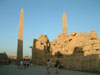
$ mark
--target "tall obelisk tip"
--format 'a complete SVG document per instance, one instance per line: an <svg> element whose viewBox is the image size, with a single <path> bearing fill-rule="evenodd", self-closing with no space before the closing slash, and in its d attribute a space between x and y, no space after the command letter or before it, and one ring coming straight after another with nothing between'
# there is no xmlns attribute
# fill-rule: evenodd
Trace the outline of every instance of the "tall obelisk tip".
<svg viewBox="0 0 100 75"><path fill-rule="evenodd" d="M63 14L66 14L64 11Z"/></svg>
<svg viewBox="0 0 100 75"><path fill-rule="evenodd" d="M67 34L67 17L65 12L64 11L62 18L63 29L63 33L66 34Z"/></svg>
<svg viewBox="0 0 100 75"><path fill-rule="evenodd" d="M23 12L23 8L21 8L21 12Z"/></svg>

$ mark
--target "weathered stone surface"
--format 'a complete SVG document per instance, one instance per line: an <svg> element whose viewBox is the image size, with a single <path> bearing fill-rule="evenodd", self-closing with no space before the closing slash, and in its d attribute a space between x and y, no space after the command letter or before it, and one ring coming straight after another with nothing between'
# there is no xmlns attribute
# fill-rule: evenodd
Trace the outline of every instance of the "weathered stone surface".
<svg viewBox="0 0 100 75"><path fill-rule="evenodd" d="M96 31L94 30L90 32L90 37L91 35L92 39L97 39L98 36L97 35Z"/></svg>
<svg viewBox="0 0 100 75"><path fill-rule="evenodd" d="M42 64L44 59L44 63L48 58L51 60L52 64L52 66L53 64L54 66L57 59L61 62L59 63L63 63L65 68L77 70L92 71L98 71L99 73L100 68L98 67L100 67L99 63L100 65L99 61L100 61L99 57L100 53L100 39L95 37L95 39L92 38L94 38L93 35L92 35L88 33L77 33L73 32L73 33L70 34L72 35L62 34L64 33L59 34L57 39L55 39L51 42L48 42L49 45L46 44L45 46L46 41L47 43L48 38L45 38L45 42L44 40L44 36L37 41L38 42L40 43L40 41L41 39L43 43L42 45L40 44L37 44L37 42L35 48L36 46L38 49L42 49L42 50L44 53L44 54L39 53L39 52L37 53L38 57L34 59L40 60L39 59L41 58L42 62L41 62ZM44 46L49 47L50 47L51 58L50 56L49 58L45 53L45 52ZM59 52L63 55L60 57L54 56L58 53L56 52ZM41 57L43 56L47 56L48 57L43 58L45 57ZM42 47L44 48L41 48Z"/></svg>
<svg viewBox="0 0 100 75"><path fill-rule="evenodd" d="M32 51L32 55L33 63L38 64L45 64L45 63L47 59L46 57L48 57L49 59L50 55L50 45L48 37L45 35L39 35L38 39L39 37L38 41L37 39L34 39L33 44Z"/></svg>
<svg viewBox="0 0 100 75"><path fill-rule="evenodd" d="M39 37L39 41L41 41L43 43L47 43L49 40L47 36L45 35L39 35L38 39Z"/></svg>
<svg viewBox="0 0 100 75"><path fill-rule="evenodd" d="M74 36L78 33L72 32L71 35Z"/></svg>

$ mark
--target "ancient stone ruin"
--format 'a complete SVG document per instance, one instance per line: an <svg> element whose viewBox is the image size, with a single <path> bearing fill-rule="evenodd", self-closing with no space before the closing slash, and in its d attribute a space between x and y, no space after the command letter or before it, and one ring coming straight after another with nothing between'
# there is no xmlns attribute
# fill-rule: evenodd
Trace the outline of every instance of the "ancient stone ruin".
<svg viewBox="0 0 100 75"><path fill-rule="evenodd" d="M60 34L59 34L57 39L54 39L51 43L49 40L47 36L45 35L39 35L39 39L35 39L33 40L32 53L32 60L34 64L38 64L45 65L46 60L49 59L50 59L50 60L52 64L52 66L54 66L57 59L58 61L59 59L59 62L64 64L64 68L69 69L79 70L84 71L92 71L99 72L100 70L100 37L99 39L95 30L94 30L89 33L80 33L72 32L69 36L67 33L67 22L65 21L66 19L66 15L64 12L63 17L63 32Z"/></svg>
<svg viewBox="0 0 100 75"><path fill-rule="evenodd" d="M0 53L0 65L8 65L9 64L9 60L7 54L5 53Z"/></svg>

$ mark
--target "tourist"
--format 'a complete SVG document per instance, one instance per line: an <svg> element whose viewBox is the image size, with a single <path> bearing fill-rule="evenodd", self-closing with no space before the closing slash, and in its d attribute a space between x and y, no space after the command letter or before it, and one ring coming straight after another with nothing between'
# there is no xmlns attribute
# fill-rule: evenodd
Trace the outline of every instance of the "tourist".
<svg viewBox="0 0 100 75"><path fill-rule="evenodd" d="M20 68L20 62L16 65L18 65L18 68Z"/></svg>
<svg viewBox="0 0 100 75"><path fill-rule="evenodd" d="M47 65L47 71L49 75L50 72L50 63L51 65L49 58L46 63Z"/></svg>
<svg viewBox="0 0 100 75"><path fill-rule="evenodd" d="M24 58L23 66L24 64L24 68L25 70L27 66L27 62Z"/></svg>
<svg viewBox="0 0 100 75"><path fill-rule="evenodd" d="M64 68L64 64L62 62L61 67L62 68Z"/></svg>
<svg viewBox="0 0 100 75"><path fill-rule="evenodd" d="M29 68L30 62L28 59L26 63L28 69L28 66Z"/></svg>
<svg viewBox="0 0 100 75"><path fill-rule="evenodd" d="M33 63L31 62L30 61L30 66L33 67Z"/></svg>
<svg viewBox="0 0 100 75"><path fill-rule="evenodd" d="M20 67L23 68L23 60L21 60L20 63Z"/></svg>
<svg viewBox="0 0 100 75"><path fill-rule="evenodd" d="M63 63L59 63L59 69L60 69L64 68L64 64Z"/></svg>
<svg viewBox="0 0 100 75"><path fill-rule="evenodd" d="M57 60L55 65L56 69L56 74L59 74L59 61Z"/></svg>

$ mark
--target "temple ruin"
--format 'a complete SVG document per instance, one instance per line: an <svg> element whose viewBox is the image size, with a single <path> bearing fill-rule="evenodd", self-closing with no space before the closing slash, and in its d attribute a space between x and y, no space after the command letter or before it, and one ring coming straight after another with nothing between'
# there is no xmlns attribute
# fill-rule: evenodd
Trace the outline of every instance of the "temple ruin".
<svg viewBox="0 0 100 75"><path fill-rule="evenodd" d="M65 68L67 69L71 69L85 71L94 71L92 72L96 71L99 72L100 70L100 37L99 39L95 30L93 30L89 33L84 33L86 32L80 33L72 32L69 36L67 33L67 26L66 15L64 12L63 17L63 32L60 34L59 34L57 39L55 39L51 42L50 42L48 37L45 35L39 35L38 39L34 39L33 41L32 52L32 60L34 64L38 64L45 65L46 60L49 59L50 59L50 60L52 64L53 67L57 59L58 61L59 59L60 63L63 63Z"/></svg>

